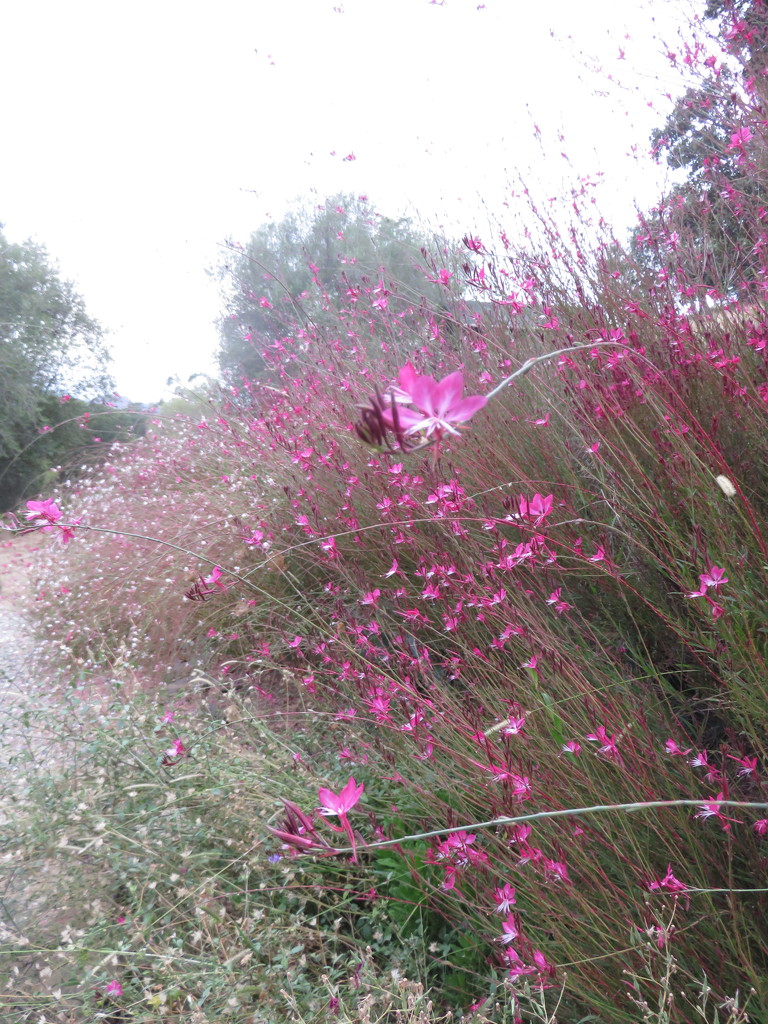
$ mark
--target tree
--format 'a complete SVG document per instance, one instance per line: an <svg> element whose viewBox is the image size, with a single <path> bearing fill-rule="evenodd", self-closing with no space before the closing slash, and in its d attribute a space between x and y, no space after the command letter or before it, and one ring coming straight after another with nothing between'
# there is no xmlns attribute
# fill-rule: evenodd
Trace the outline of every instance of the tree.
<svg viewBox="0 0 768 1024"><path fill-rule="evenodd" d="M53 266L45 249L30 241L20 244L11 243L5 237L0 228L0 390L0 456L17 451L21 436L37 423L39 406L46 395L68 391L81 397L103 395L113 386L107 371L109 359L101 327L86 314L83 301L69 281L62 280Z"/></svg>
<svg viewBox="0 0 768 1024"><path fill-rule="evenodd" d="M654 152L683 177L634 232L632 250L647 265L658 271L663 267L674 270L678 276L725 295L751 289L765 264L762 209L768 205L768 164L765 134L767 81L764 73L768 52L768 7L763 0L709 0L704 13L706 18L720 20L715 39L721 50L698 43L689 47L683 59L688 67L696 69L694 79L675 103L664 124L650 136ZM679 62L682 55L668 54L673 63Z"/></svg>
<svg viewBox="0 0 768 1024"><path fill-rule="evenodd" d="M8 242L0 226L0 503L6 509L22 496L26 487L26 474L40 472L34 457L19 459L44 428L50 426L51 408L65 392L83 400L104 396L113 386L107 368L110 357L104 344L102 327L86 313L84 303L70 282L62 280L44 248L30 241L19 244Z"/></svg>
<svg viewBox="0 0 768 1024"><path fill-rule="evenodd" d="M229 287L228 313L219 320L220 336L219 363L224 377L258 377L265 365L260 353L265 345L295 330L296 324L312 324L319 328L333 323L330 307L344 302L351 288L376 287L383 278L397 285L391 303L416 304L424 295L439 303L445 295L420 266L423 248L434 245L434 239L419 233L408 219L393 220L377 215L364 199L338 194L313 210L301 209L288 213L281 221L261 226L242 249L231 247L229 259L219 268L219 276Z"/></svg>

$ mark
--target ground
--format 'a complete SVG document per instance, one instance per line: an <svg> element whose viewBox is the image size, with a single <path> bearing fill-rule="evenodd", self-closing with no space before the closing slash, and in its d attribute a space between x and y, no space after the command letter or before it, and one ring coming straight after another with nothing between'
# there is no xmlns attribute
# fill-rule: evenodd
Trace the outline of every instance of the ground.
<svg viewBox="0 0 768 1024"><path fill-rule="evenodd" d="M0 826L6 825L0 845L0 1013L15 1009L14 994L35 992L42 998L54 992L59 981L56 971L39 962L40 957L26 953L31 933L57 940L63 930L77 923L78 914L59 890L62 878L57 857L45 856L30 859L24 845L16 840L18 823L27 817L27 789L34 772L55 766L58 738L51 730L51 718L46 712L55 696L55 686L34 670L34 655L39 641L29 615L33 599L30 569L35 550L51 542L47 536L35 533L0 539L0 778Z"/></svg>
<svg viewBox="0 0 768 1024"><path fill-rule="evenodd" d="M34 532L0 539L0 611L4 615L6 611L20 611L28 608L31 600L29 570L34 553L49 542L49 538L42 534Z"/></svg>
<svg viewBox="0 0 768 1024"><path fill-rule="evenodd" d="M0 793L0 823L6 820L15 791L13 780L17 774L19 756L33 739L30 730L25 724L25 713L36 709L43 689L31 669L36 642L35 634L29 616L32 601L30 567L34 553L47 539L43 535L31 533L0 540L0 766L5 782Z"/></svg>

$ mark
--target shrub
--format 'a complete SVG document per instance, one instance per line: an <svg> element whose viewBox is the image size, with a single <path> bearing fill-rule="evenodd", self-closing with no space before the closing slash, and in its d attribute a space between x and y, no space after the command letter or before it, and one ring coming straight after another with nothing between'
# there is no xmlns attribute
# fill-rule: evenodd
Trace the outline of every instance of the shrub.
<svg viewBox="0 0 768 1024"><path fill-rule="evenodd" d="M389 302L397 284L382 277L333 294L316 283L325 326L298 322L261 352L266 372L221 394L209 419L158 430L63 502L99 541L65 548L67 595L50 590L39 607L52 637L89 669L122 659L162 677L175 658L198 658L214 680L258 692L289 729L293 764L322 770L334 795L349 777L360 802L340 813L335 833L317 809L310 775L276 779L275 791L295 804L269 848L309 875L325 900L359 870L390 902L388 920L407 950L426 946L444 968L436 982L442 1007L501 999L511 1019L553 1019L552 994L562 1019L612 1021L713 1019L768 1021L764 931L766 811L766 439L766 270L713 292L660 216L664 261L640 260L590 223L587 197L575 197L583 233L541 215L525 246L466 235L463 253L427 253L424 269L451 299L444 304ZM765 126L754 105L739 168L759 172ZM751 224L762 223L757 190L728 194ZM461 406L459 382L481 401ZM395 386L411 400L397 413ZM189 839L204 846L207 825ZM634 242L656 248L659 235Z"/></svg>

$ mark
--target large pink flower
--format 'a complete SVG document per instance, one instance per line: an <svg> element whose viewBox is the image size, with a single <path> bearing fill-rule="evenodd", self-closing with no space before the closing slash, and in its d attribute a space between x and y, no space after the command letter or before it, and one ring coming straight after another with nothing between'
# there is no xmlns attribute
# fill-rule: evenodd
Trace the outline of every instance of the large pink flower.
<svg viewBox="0 0 768 1024"><path fill-rule="evenodd" d="M62 513L56 504L52 499L46 499L42 501L27 501L26 505L28 510L25 514L26 519L35 522L35 525L42 524L47 524L51 525L56 523L61 519Z"/></svg>
<svg viewBox="0 0 768 1024"><path fill-rule="evenodd" d="M345 816L348 811L357 804L364 790L364 784L357 785L352 776L338 794L326 788L320 788L318 792L320 803L320 814L326 816L332 815Z"/></svg>
<svg viewBox="0 0 768 1024"><path fill-rule="evenodd" d="M487 398L481 395L462 397L464 384L463 374L459 371L450 374L438 382L431 376L418 374L409 362L398 373L398 386L391 390L397 403L410 403L416 406L418 412L411 409L398 408L398 418L407 435L424 431L428 437L434 434L438 440L444 433L459 434L454 424L466 422L486 404ZM384 417L389 427L393 426L392 413L385 410Z"/></svg>
<svg viewBox="0 0 768 1024"><path fill-rule="evenodd" d="M328 823L333 830L339 832L345 832L349 840L352 851L352 861L356 863L356 841L354 832L347 818L347 812L357 804L364 790L364 784L357 784L354 778L350 777L347 783L338 794L327 788L319 788L318 795L320 802L319 813L324 816L339 816L340 826L335 826Z"/></svg>

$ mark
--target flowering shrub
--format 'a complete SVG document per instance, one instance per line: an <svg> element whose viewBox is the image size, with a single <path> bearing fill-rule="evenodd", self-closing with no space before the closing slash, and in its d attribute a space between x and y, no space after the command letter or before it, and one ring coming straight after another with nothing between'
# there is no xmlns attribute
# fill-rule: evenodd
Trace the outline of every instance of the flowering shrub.
<svg viewBox="0 0 768 1024"><path fill-rule="evenodd" d="M58 644L92 665L103 658L168 665L194 651L220 679L257 690L275 711L299 723L290 736L296 766L325 764L329 784L287 797L271 823L271 856L324 865L349 856L379 877L384 897L447 923L464 935L446 957L456 969L449 998L483 997L505 983L516 994L566 986L572 1011L631 1023L656 966L679 990L677 1021L689 1020L705 983L719 1000L754 991L754 1020L768 1001L768 967L761 921L766 859L766 561L768 375L765 265L715 287L702 278L662 208L630 254L608 233L563 236L541 215L539 241L466 237L459 253L426 255L425 277L446 290L446 307L397 297L397 282L381 279L318 296L337 331L291 322L261 352L266 371L217 397L210 418L161 429L110 463L94 483L30 507L30 518L46 529L107 530L55 554L76 578L41 594L41 612ZM741 174L723 200L754 228L753 250L764 246L760 189L765 122L750 98L747 124L731 124L725 144ZM705 76L715 69L704 48L691 57ZM170 766L189 753L183 743L164 752Z"/></svg>

